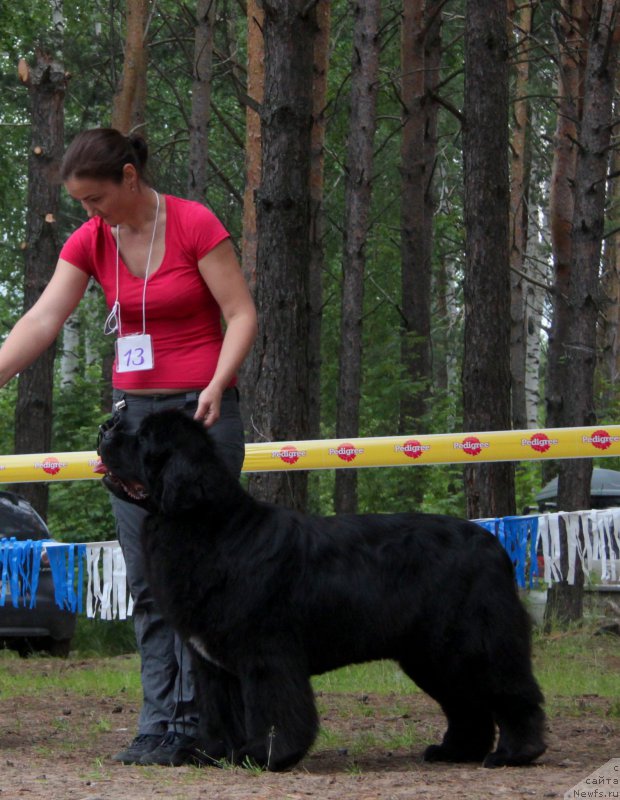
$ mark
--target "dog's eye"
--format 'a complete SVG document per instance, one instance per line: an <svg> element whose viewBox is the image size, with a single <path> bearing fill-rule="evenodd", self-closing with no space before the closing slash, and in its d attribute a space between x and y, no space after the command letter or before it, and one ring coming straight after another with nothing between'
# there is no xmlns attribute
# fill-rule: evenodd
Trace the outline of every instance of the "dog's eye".
<svg viewBox="0 0 620 800"><path fill-rule="evenodd" d="M100 450L101 444L103 440L116 426L120 421L119 415L115 414L99 426L98 433L96 449L98 454L100 454Z"/></svg>

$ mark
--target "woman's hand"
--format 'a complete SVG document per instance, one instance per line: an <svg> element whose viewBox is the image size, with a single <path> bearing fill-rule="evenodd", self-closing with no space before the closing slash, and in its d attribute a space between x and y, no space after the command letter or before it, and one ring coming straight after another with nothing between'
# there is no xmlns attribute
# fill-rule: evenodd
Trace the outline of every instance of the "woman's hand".
<svg viewBox="0 0 620 800"><path fill-rule="evenodd" d="M221 402L223 393L221 389L212 383L201 392L199 396L197 409L194 416L194 419L202 421L207 428L212 426L220 417Z"/></svg>

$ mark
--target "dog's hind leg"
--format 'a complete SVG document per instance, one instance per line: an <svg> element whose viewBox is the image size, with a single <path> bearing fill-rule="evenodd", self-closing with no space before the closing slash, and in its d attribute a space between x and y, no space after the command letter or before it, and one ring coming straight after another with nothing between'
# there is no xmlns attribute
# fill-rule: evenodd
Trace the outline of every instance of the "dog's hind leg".
<svg viewBox="0 0 620 800"><path fill-rule="evenodd" d="M245 712L239 679L233 675L207 661L198 655L193 655L193 673L196 699L199 713L199 730L201 760L203 764L217 766L223 761L234 762L237 753L241 748L246 739L245 724Z"/></svg>
<svg viewBox="0 0 620 800"><path fill-rule="evenodd" d="M424 752L424 761L461 762L482 762L493 747L495 736L495 727L492 715L489 709L471 703L461 701L442 703L442 708L447 718L448 726L440 745L430 745Z"/></svg>
<svg viewBox="0 0 620 800"><path fill-rule="evenodd" d="M509 618L513 626L508 630L501 627L501 620L496 621L495 628L498 632L495 638L487 638L490 657L485 682L488 687L488 697L499 731L499 738L495 752L489 754L483 763L485 767L520 766L531 763L545 751L545 717L543 709L544 698L533 674L531 661L529 635L529 620L520 603L514 602L512 608L504 612L504 618Z"/></svg>
<svg viewBox="0 0 620 800"><path fill-rule="evenodd" d="M409 657L398 660L402 669L418 686L439 703L447 719L448 726L441 744L431 745L425 750L424 757L425 761L460 762L482 762L492 749L495 739L495 727L492 711L483 693L473 682L463 683L462 690L456 693L454 683L447 680L440 665L422 659Z"/></svg>
<svg viewBox="0 0 620 800"><path fill-rule="evenodd" d="M273 771L285 770L300 761L314 742L319 726L313 692L308 675L294 662L287 661L273 665L248 665L248 669L242 680L248 738L237 757L237 763L249 762Z"/></svg>

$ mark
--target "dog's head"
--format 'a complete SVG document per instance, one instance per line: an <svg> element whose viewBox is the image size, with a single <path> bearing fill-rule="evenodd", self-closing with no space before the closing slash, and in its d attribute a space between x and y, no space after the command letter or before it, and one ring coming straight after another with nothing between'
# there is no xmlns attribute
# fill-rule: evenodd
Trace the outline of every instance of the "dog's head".
<svg viewBox="0 0 620 800"><path fill-rule="evenodd" d="M114 494L122 499L138 504L153 512L168 515L190 510L205 503L216 502L218 486L226 469L216 453L212 440L203 425L177 410L167 410L152 414L145 418L135 433L128 431L122 417L115 417L100 427L97 449L104 468L104 485Z"/></svg>

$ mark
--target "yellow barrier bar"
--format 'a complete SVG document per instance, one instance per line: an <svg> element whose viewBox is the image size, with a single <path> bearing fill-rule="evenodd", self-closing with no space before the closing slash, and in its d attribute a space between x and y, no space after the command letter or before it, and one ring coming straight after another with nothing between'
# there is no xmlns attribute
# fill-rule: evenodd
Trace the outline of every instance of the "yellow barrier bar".
<svg viewBox="0 0 620 800"><path fill-rule="evenodd" d="M400 436L262 443L247 444L243 472L252 472L421 465L426 464L469 463L620 456L620 425L600 425L593 427ZM83 452L0 456L0 483L10 483L91 479L101 477L93 472L98 457L94 451Z"/></svg>

